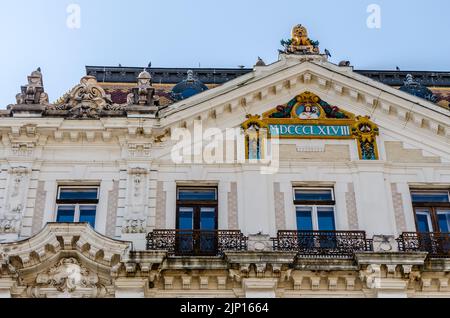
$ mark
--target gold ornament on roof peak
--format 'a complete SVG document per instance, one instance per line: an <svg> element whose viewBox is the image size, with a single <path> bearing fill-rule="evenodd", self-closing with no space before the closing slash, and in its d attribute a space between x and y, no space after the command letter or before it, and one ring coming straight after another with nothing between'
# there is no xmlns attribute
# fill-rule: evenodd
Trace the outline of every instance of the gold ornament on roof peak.
<svg viewBox="0 0 450 318"><path fill-rule="evenodd" d="M311 40L308 36L308 31L303 25L299 24L293 27L291 34L291 39L287 40L282 40L281 43L285 49L283 53L304 55L307 54L320 54L319 47L319 42Z"/></svg>

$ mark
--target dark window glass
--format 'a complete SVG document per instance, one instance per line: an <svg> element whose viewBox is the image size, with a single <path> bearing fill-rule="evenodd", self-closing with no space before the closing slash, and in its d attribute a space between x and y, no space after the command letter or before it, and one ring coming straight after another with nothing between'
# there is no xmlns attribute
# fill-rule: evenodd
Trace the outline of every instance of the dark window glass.
<svg viewBox="0 0 450 318"><path fill-rule="evenodd" d="M200 210L200 229L203 230L215 230L216 226L216 217L215 208L202 207Z"/></svg>
<svg viewBox="0 0 450 318"><path fill-rule="evenodd" d="M430 232L429 221L429 215L424 213L416 214L418 230L420 232Z"/></svg>
<svg viewBox="0 0 450 318"><path fill-rule="evenodd" d="M311 208L305 207L298 207L297 210L297 229L300 231L312 231L313 229L312 216L312 212Z"/></svg>
<svg viewBox="0 0 450 318"><path fill-rule="evenodd" d="M438 214L438 221L441 233L449 233L450 231L450 210L440 210L442 211L438 211L437 216Z"/></svg>
<svg viewBox="0 0 450 318"><path fill-rule="evenodd" d="M58 209L57 213L57 217L56 221L62 223L69 223L74 222L75 210L75 206L59 206Z"/></svg>
<svg viewBox="0 0 450 318"><path fill-rule="evenodd" d="M179 212L179 228L177 229L184 230L192 230L193 228L193 216L194 212L193 208L187 207L180 207Z"/></svg>
<svg viewBox="0 0 450 318"><path fill-rule="evenodd" d="M213 201L217 200L217 198L216 189L179 189L178 192L178 200L183 201Z"/></svg>
<svg viewBox="0 0 450 318"><path fill-rule="evenodd" d="M412 199L413 203L425 203L429 202L438 203L446 203L450 202L449 199L449 195L448 191L436 192L428 191L430 192L422 191L415 191L417 192L412 192Z"/></svg>
<svg viewBox="0 0 450 318"><path fill-rule="evenodd" d="M295 192L295 200L298 201L333 201L332 189L296 189Z"/></svg>
<svg viewBox="0 0 450 318"><path fill-rule="evenodd" d="M325 208L321 207L319 208L318 209L318 222L319 230L322 231L334 231L335 229L334 213L334 209L332 208Z"/></svg>
<svg viewBox="0 0 450 318"><path fill-rule="evenodd" d="M60 188L59 199L62 200L89 200L98 199L98 189L96 188Z"/></svg>
<svg viewBox="0 0 450 318"><path fill-rule="evenodd" d="M80 217L79 222L87 222L92 226L90 227L95 228L95 222L96 210L96 206L80 206Z"/></svg>

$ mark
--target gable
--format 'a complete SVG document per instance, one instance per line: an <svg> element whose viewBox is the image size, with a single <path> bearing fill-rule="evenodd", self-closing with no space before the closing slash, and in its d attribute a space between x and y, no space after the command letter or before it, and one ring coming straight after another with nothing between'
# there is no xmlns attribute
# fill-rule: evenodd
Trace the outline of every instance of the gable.
<svg viewBox="0 0 450 318"><path fill-rule="evenodd" d="M339 117L355 118L359 116L368 116L382 131L389 131L389 135L397 135L400 141L412 141L417 144L425 140L430 140L424 148L428 151L436 150L439 155L450 156L449 149L450 130L449 125L450 112L438 106L357 74L348 67L339 67L325 61L304 61L294 57L282 59L278 62L262 68L257 68L251 73L219 87L193 97L189 100L174 105L166 110L160 121L162 127L170 130L171 127L190 127L193 121L201 119L206 126L213 126L222 129L239 126L246 120L245 116L250 114L259 116L292 119L292 111L299 111L294 98L306 92L311 92L319 98L318 102L323 112L320 119L344 119Z"/></svg>

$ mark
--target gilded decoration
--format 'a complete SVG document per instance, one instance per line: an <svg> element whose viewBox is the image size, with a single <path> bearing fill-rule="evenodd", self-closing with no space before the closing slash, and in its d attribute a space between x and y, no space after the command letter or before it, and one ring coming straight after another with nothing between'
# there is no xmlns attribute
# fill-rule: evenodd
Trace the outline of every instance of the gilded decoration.
<svg viewBox="0 0 450 318"><path fill-rule="evenodd" d="M293 54L319 54L319 42L311 40L308 36L308 32L306 28L300 24L294 26L291 33L291 39L287 40L282 40L281 43L286 50L282 53Z"/></svg>
<svg viewBox="0 0 450 318"><path fill-rule="evenodd" d="M264 130L269 138L314 139L356 139L358 144L359 156L361 160L378 160L378 152L376 142L376 138L379 134L379 128L371 121L369 116L360 116L356 117L351 113L329 104L313 93L306 91L292 99L288 103L281 105L263 114L262 117L258 115L247 115L247 120L241 125L245 132L247 159L262 159L262 152L265 141L260 131Z"/></svg>
<svg viewBox="0 0 450 318"><path fill-rule="evenodd" d="M242 124L245 134L246 159L251 160L259 160L264 158L264 145L267 138L267 124L263 121L259 115L247 115L247 120Z"/></svg>

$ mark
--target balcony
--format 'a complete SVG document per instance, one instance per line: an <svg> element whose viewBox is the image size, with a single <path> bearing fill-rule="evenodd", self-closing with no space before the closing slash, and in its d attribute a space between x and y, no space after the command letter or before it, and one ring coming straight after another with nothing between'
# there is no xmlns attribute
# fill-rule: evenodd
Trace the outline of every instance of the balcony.
<svg viewBox="0 0 450 318"><path fill-rule="evenodd" d="M247 242L248 238L243 235L240 230L217 230L213 231L195 230L155 230L147 235L147 250L167 250L169 254L177 256L215 256L222 255L226 251L243 251L247 250Z"/></svg>
<svg viewBox="0 0 450 318"><path fill-rule="evenodd" d="M373 247L372 240L367 239L365 231L279 231L277 237L272 239L273 243L273 247L275 251L297 251L299 257L330 258L352 258L355 252L364 251L372 251Z"/></svg>
<svg viewBox="0 0 450 318"><path fill-rule="evenodd" d="M428 252L429 257L434 258L450 258L450 233L426 233L406 232L401 234L397 240L400 251L407 252L414 252L419 251Z"/></svg>

